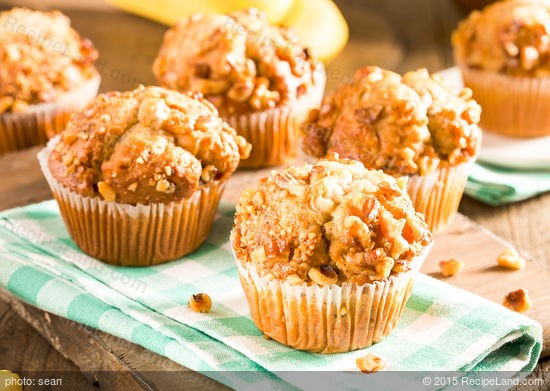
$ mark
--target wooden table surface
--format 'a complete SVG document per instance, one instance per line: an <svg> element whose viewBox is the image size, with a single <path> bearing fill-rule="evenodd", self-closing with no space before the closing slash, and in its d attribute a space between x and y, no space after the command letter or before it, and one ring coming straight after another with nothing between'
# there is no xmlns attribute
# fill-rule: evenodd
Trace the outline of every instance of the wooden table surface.
<svg viewBox="0 0 550 391"><path fill-rule="evenodd" d="M134 370L147 371L182 371L182 367L145 349L109 335L45 313L18 301L5 292L0 292L0 369L7 368L23 374L38 370L61 371L73 371L65 384L69 389L97 389L98 384L102 389L165 389L171 380L158 375L135 376ZM354 69L365 64L374 64L400 72L421 67L433 72L453 65L449 41L450 33L465 14L452 0L388 0L381 2L354 0L340 0L339 3L351 28L351 39L343 53L328 67L328 89L333 88L350 77ZM72 8L69 2L61 9L70 16L76 29L93 40L101 55L98 66L103 78L101 91L132 89L137 83L152 84L154 80L150 69L166 27L104 6L98 7L91 1L84 1L78 9ZM514 244L533 259L550 266L550 193L518 204L495 208L486 206L468 198L462 199L460 211L471 219ZM0 159L0 210L52 198L39 170L35 158L36 149L7 155ZM545 383L537 388L517 388L543 390L550 389L550 359L541 360L532 377L545 379ZM188 386L198 386L202 389L222 389L221 385L188 372L184 379ZM0 1L0 8L17 3L36 7L53 1ZM114 368L118 371L105 374L99 383L94 374L97 370ZM53 331L68 338L62 340L52 335ZM10 161L10 170L1 170ZM79 367L83 372L74 372Z"/></svg>

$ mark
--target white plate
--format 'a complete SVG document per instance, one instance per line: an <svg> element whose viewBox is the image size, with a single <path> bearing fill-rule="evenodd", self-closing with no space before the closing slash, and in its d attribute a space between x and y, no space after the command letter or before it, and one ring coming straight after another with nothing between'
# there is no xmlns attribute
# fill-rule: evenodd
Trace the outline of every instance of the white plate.
<svg viewBox="0 0 550 391"><path fill-rule="evenodd" d="M523 139L513 138L497 134L484 131L482 145L478 160L495 165L509 168L524 169L550 169L550 136L537 138ZM463 85L462 79L460 71L456 66L437 73L454 89L460 90Z"/></svg>

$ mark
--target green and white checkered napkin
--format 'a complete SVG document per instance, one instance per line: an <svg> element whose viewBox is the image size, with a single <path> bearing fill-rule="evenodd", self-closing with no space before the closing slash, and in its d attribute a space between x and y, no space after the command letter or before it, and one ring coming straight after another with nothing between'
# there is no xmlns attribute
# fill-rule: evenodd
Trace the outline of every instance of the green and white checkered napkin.
<svg viewBox="0 0 550 391"><path fill-rule="evenodd" d="M538 170L516 170L477 162L471 166L465 192L469 196L492 206L497 206L524 200L534 197L542 193L550 191L550 171Z"/></svg>
<svg viewBox="0 0 550 391"><path fill-rule="evenodd" d="M261 387L263 382L269 382L270 388L290 389L294 386L307 389L311 384L311 377L296 375L297 371L319 371L314 378L323 380L323 386L353 389L375 382L376 376L358 376L354 359L365 354L365 350L342 354L322 355L292 350L274 341L265 339L252 322L239 281L228 238L234 212L231 205L221 204L211 235L202 247L184 259L154 267L138 268L116 267L104 264L83 254L70 239L54 200L0 213L0 285L25 301L51 312L126 339L167 357L191 369L201 372L229 386L240 389ZM387 370L458 370L472 374L479 370L532 371L541 351L541 328L538 323L479 297L422 275L417 279L413 294L395 331L387 339L367 349L384 358L388 365ZM185 307L191 293L206 292L213 298L214 306L209 314L193 313ZM326 371L342 371L349 376L344 385L341 377L333 377Z"/></svg>

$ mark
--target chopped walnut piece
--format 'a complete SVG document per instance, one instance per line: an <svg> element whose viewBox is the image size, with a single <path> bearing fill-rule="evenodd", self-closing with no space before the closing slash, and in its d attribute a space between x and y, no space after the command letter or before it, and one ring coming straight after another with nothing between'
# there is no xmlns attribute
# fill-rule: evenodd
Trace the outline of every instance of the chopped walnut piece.
<svg viewBox="0 0 550 391"><path fill-rule="evenodd" d="M502 305L514 311L519 312L524 312L528 310L532 307L532 302L529 296L528 290L524 289L518 289L520 290L513 291L507 294L504 299Z"/></svg>
<svg viewBox="0 0 550 391"><path fill-rule="evenodd" d="M338 274L335 269L328 265L322 265L319 267L313 267L309 269L308 274L309 278L315 283L319 285L327 285L334 284L338 282Z"/></svg>
<svg viewBox="0 0 550 391"><path fill-rule="evenodd" d="M209 312L212 306L212 301L209 295L202 293L193 294L189 300L188 305L190 310L194 312L199 312L204 313Z"/></svg>
<svg viewBox="0 0 550 391"><path fill-rule="evenodd" d="M448 277L453 276L459 273L463 269L464 265L463 261L459 259L453 258L439 262L440 269L443 276Z"/></svg>
<svg viewBox="0 0 550 391"><path fill-rule="evenodd" d="M107 202L114 202L116 199L116 193L112 187L104 181L101 181L97 183L98 191Z"/></svg>
<svg viewBox="0 0 550 391"><path fill-rule="evenodd" d="M163 193L167 193L169 194L174 192L175 190L175 185L169 181L165 179L161 179L157 182L156 187L156 191Z"/></svg>
<svg viewBox="0 0 550 391"><path fill-rule="evenodd" d="M0 96L0 114L7 111L12 105L14 100L12 97L6 96Z"/></svg>
<svg viewBox="0 0 550 391"><path fill-rule="evenodd" d="M360 357L356 359L356 364L359 369L364 373L371 373L376 372L382 370L386 367L386 362L381 358L369 352L364 356Z"/></svg>
<svg viewBox="0 0 550 391"><path fill-rule="evenodd" d="M525 266L526 262L524 258L520 256L516 249L512 248L508 248L500 253L497 259L497 263L501 266L506 268L518 270L523 269Z"/></svg>

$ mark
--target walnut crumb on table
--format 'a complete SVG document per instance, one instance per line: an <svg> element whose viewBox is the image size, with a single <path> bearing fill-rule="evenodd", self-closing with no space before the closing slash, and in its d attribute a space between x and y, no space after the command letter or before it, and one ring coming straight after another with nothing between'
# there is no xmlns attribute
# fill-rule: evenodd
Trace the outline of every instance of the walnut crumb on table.
<svg viewBox="0 0 550 391"><path fill-rule="evenodd" d="M530 298L528 290L524 289L518 289L520 290L513 291L507 294L504 299L502 305L514 311L519 312L524 312L528 310L532 307L532 302Z"/></svg>
<svg viewBox="0 0 550 391"><path fill-rule="evenodd" d="M526 264L525 258L521 257L517 250L513 248L508 248L500 253L497 259L498 265L507 268L517 270L523 269Z"/></svg>
<svg viewBox="0 0 550 391"><path fill-rule="evenodd" d="M359 369L364 373L371 373L376 372L382 370L386 367L386 362L381 358L369 352L364 356L360 357L356 359L356 364Z"/></svg>
<svg viewBox="0 0 550 391"><path fill-rule="evenodd" d="M452 259L440 261L439 264L441 272L443 276L448 277L453 276L457 274L462 270L464 266L464 262L462 260L455 258L450 258Z"/></svg>

